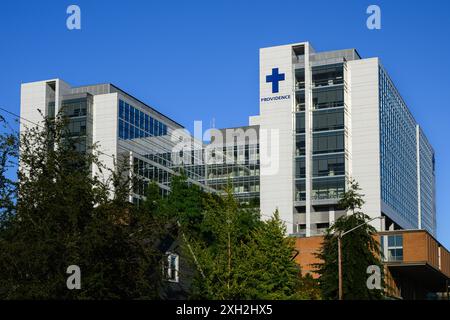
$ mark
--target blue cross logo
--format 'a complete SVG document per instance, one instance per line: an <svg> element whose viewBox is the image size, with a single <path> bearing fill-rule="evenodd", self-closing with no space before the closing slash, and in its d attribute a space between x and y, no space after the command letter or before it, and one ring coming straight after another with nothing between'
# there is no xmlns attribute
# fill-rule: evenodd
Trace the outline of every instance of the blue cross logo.
<svg viewBox="0 0 450 320"><path fill-rule="evenodd" d="M272 68L272 74L266 76L266 83L272 82L272 93L278 93L279 91L279 81L284 81L285 79L285 74L283 73L279 74L279 69L277 68Z"/></svg>

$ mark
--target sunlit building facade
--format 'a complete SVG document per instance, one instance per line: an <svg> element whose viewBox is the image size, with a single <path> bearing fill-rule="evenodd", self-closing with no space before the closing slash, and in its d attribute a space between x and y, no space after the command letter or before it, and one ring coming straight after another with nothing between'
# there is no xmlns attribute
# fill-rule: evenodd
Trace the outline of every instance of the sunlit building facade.
<svg viewBox="0 0 450 320"><path fill-rule="evenodd" d="M434 236L436 232L435 197L435 158L433 149L377 57L363 60L355 49L316 52L308 42L260 49L260 114L249 118L249 126L210 130L211 141L204 141L203 136L194 138L183 126L125 91L111 84L72 87L61 78L22 84L21 93L21 117L35 123L42 121L42 114L51 117L61 112L68 117L70 133L82 140L79 147L82 152L98 142L101 162L112 169L123 158L129 164L132 176L139 177L129 201L137 203L144 197L148 184L153 181L159 186L162 195L168 194L172 176L182 171L187 175L189 183L195 184L209 192L223 192L228 185L240 202L259 207L263 218L271 216L276 209L286 224L288 233L301 237L319 235L344 213L337 205L351 177L358 182L365 197L363 211L371 217L384 216L385 220L376 220L372 223L379 231L403 229L425 229ZM21 131L30 123L21 121ZM93 168L94 175L101 173Z"/></svg>
<svg viewBox="0 0 450 320"><path fill-rule="evenodd" d="M260 49L260 115L250 118L250 123L260 125L260 130L276 131L277 138L263 141L265 135L260 134L261 171L260 184L261 212L270 213L277 209L287 224L290 233L300 236L311 236L320 234L345 212L338 209L337 202L346 189L348 180L353 177L359 184L366 202L362 210L371 217L384 216L383 220L374 220L373 225L379 230L412 229L425 229L434 235L436 231L435 210L435 189L434 152L423 131L416 122L378 58L362 59L355 49L351 49L323 52L316 52L308 42ZM263 155L279 153L275 171L273 158L267 158Z"/></svg>

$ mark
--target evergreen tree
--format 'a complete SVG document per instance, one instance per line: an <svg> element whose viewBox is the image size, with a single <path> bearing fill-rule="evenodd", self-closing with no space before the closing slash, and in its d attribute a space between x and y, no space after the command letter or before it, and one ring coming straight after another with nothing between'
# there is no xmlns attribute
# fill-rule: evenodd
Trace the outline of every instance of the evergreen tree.
<svg viewBox="0 0 450 320"><path fill-rule="evenodd" d="M247 253L248 259L246 264L244 264L247 276L247 298L254 299L288 299L293 297L300 298L305 298L298 289L300 283L301 277L300 269L293 259L295 239L286 237L286 227L280 219L278 209L272 218L262 223L252 232Z"/></svg>
<svg viewBox="0 0 450 320"><path fill-rule="evenodd" d="M206 205L203 223L205 229L209 230L210 236L206 238L190 238L194 253L201 269L194 282L193 291L193 298L214 299L306 299L312 297L305 294L299 268L293 260L294 254L294 240L285 236L286 229L277 212L274 217L266 221L261 221L256 210L241 207L231 193L231 188L227 187L226 196L219 198L210 194Z"/></svg>
<svg viewBox="0 0 450 320"><path fill-rule="evenodd" d="M160 276L160 260L153 245L159 237L158 229L147 216L128 203L129 181L122 180L126 175L113 169L112 183L103 181L90 173L93 165L102 170L106 170L98 159L95 145L86 152L77 152L80 141L68 133L66 120L58 117L54 119L44 119L44 127L32 127L26 130L20 140L20 165L17 203L14 204L14 214L6 215L2 213L0 233L0 299L81 299L152 298L157 297L157 283ZM69 265L78 265L81 270L81 290L68 290L66 283L67 277L66 270ZM4 183L1 191L4 195L7 190ZM1 149L7 152L9 147L2 145ZM9 138L3 134L2 141ZM110 188L111 183L114 187L114 193Z"/></svg>
<svg viewBox="0 0 450 320"><path fill-rule="evenodd" d="M201 232L200 228L203 217L204 200L205 194L199 186L188 182L187 177L182 170L181 174L174 175L171 180L171 191L167 198L167 206L166 210L170 213L168 217L173 219L182 226L184 230L197 233Z"/></svg>
<svg viewBox="0 0 450 320"><path fill-rule="evenodd" d="M15 213L15 202L17 195L17 184L13 177L15 173L13 169L17 166L18 150L19 146L17 136L14 131L10 133L11 128L4 118L0 115L0 121L1 125L0 130L3 132L0 135L0 220L0 228L3 219L3 223L11 215Z"/></svg>
<svg viewBox="0 0 450 320"><path fill-rule="evenodd" d="M366 272L368 265L379 265L381 272L384 268L380 259L380 250L379 243L375 240L376 229L368 223L370 217L360 211L364 202L363 195L359 193L360 189L358 184L355 180L350 180L348 189L339 202L339 206L350 214L338 218L332 226L327 229L321 249L317 255L322 262L316 265L320 278L320 283L323 299L338 299L338 249L337 236L342 233L358 226L362 226L347 234L341 240L342 248L343 299L383 299L383 290L368 290L366 282L369 275Z"/></svg>

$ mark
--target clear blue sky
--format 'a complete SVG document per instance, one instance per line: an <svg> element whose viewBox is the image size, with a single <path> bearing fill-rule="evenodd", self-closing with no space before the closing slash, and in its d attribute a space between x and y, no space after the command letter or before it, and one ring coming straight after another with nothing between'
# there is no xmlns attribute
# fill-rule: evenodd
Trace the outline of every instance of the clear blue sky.
<svg viewBox="0 0 450 320"><path fill-rule="evenodd" d="M203 120L207 126L214 117L217 127L245 125L249 116L259 113L258 48L263 47L310 40L317 51L354 48L364 57L379 56L416 119L420 123L436 151L437 167L437 203L438 239L450 249L450 75L450 1L273 1L212 0L202 1L130 1L81 0L29 1L2 1L0 8L0 106L18 113L20 102L20 83L58 77L74 85L112 82L191 129L194 120ZM81 7L82 30L70 32L66 27L66 9L72 3ZM366 26L366 8L371 4L380 5L382 14L382 30L368 30Z"/></svg>

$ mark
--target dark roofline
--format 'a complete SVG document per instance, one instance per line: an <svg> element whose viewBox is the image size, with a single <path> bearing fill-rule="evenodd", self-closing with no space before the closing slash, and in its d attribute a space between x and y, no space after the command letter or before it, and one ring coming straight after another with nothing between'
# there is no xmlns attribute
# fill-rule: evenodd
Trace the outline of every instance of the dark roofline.
<svg viewBox="0 0 450 320"><path fill-rule="evenodd" d="M358 49L353 48L353 49L359 58L360 59L364 59L362 57L357 50Z"/></svg>

